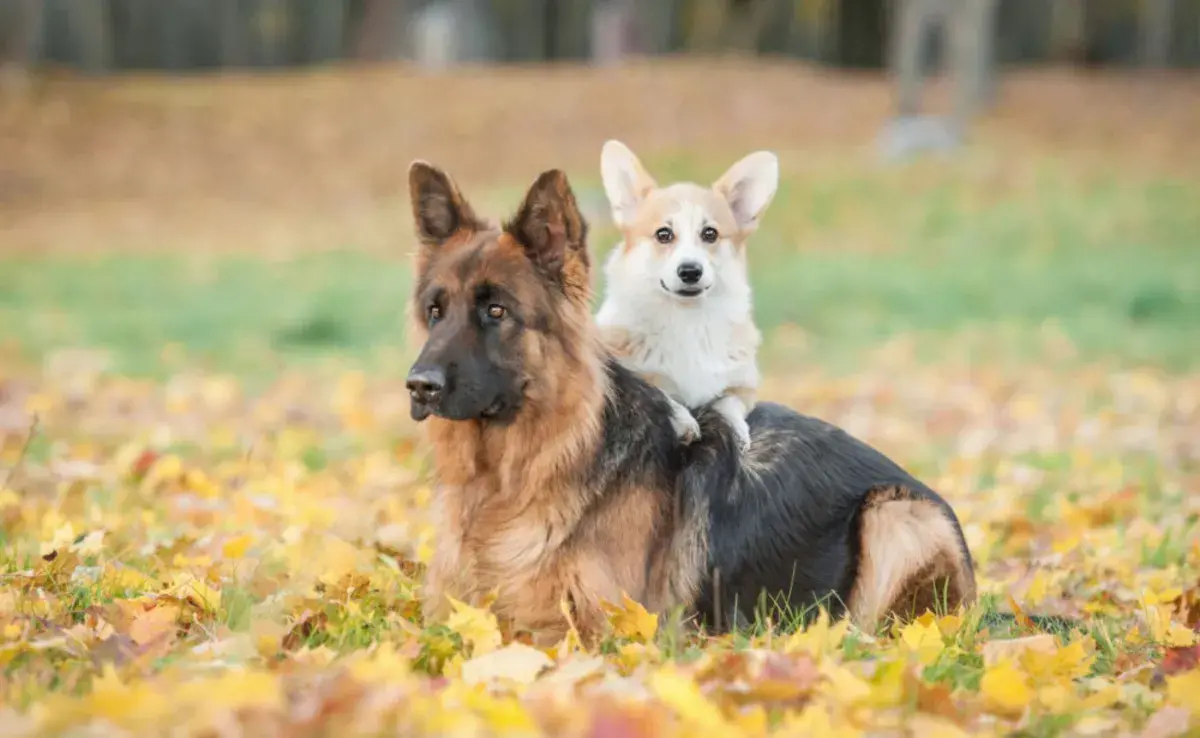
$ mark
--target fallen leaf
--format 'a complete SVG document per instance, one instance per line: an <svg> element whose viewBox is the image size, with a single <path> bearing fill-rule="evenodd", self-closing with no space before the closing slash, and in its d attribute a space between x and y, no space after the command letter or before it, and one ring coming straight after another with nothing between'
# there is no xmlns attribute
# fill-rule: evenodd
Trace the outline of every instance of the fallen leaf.
<svg viewBox="0 0 1200 738"><path fill-rule="evenodd" d="M465 644L471 647L471 655L478 656L493 651L500 646L502 639L497 620L494 614L486 610L471 606L449 597L453 611L446 623L447 627L461 636Z"/></svg>
<svg viewBox="0 0 1200 738"><path fill-rule="evenodd" d="M1191 711L1182 707L1165 706L1161 708L1149 718L1140 734L1140 738L1173 738L1184 734L1188 731L1191 720Z"/></svg>
<svg viewBox="0 0 1200 738"><path fill-rule="evenodd" d="M178 629L177 625L181 609L173 605L165 604L146 610L142 610L134 615L127 634L135 644L142 646L163 639L173 639Z"/></svg>
<svg viewBox="0 0 1200 738"><path fill-rule="evenodd" d="M1005 661L987 668L981 680L980 691L991 709L1001 714L1012 715L1021 713L1034 698L1034 693L1028 683L1027 677L1014 666L1011 661Z"/></svg>
<svg viewBox="0 0 1200 738"><path fill-rule="evenodd" d="M621 605L605 602L601 606L608 616L610 624L616 635L636 641L645 643L652 641L657 631L658 620L656 615L649 613L642 604L623 593Z"/></svg>
<svg viewBox="0 0 1200 738"><path fill-rule="evenodd" d="M498 680L507 680L523 685L531 684L541 672L554 666L553 662L543 651L518 643L513 643L498 649L472 658L462 663L461 678L468 684L486 683Z"/></svg>

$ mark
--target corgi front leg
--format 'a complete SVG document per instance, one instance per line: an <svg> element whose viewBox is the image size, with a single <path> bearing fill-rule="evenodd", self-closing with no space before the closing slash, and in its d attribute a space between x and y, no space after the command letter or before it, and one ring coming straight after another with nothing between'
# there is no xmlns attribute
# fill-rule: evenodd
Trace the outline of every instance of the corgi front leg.
<svg viewBox="0 0 1200 738"><path fill-rule="evenodd" d="M712 404L713 410L721 415L729 425L734 434L739 450L744 451L750 447L750 431L746 418L750 410L755 404L755 391L748 388L730 388Z"/></svg>
<svg viewBox="0 0 1200 738"><path fill-rule="evenodd" d="M700 438L700 427L698 422L688 409L668 394L663 392L671 406L671 422L678 438L685 445L692 443Z"/></svg>

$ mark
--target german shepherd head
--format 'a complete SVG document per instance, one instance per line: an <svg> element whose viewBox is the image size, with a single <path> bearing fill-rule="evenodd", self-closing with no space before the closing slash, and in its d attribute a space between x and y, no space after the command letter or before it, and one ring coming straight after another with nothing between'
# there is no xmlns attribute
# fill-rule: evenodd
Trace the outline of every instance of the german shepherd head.
<svg viewBox="0 0 1200 738"><path fill-rule="evenodd" d="M592 342L587 230L564 172L549 170L537 177L514 216L497 229L479 218L448 174L419 160L410 166L410 193L420 246L412 311L417 334L425 343L407 379L413 419L420 421L432 416L453 421L475 420L504 425L557 399L574 372L598 372L592 351L581 350Z"/></svg>

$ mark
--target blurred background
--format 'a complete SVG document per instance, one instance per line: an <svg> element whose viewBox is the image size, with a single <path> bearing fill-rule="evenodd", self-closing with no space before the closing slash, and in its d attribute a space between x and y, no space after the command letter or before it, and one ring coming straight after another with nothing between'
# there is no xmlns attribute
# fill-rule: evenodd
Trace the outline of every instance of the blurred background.
<svg viewBox="0 0 1200 738"><path fill-rule="evenodd" d="M1101 365L1190 374L1200 354L1200 0L0 0L0 359L11 366L92 365L125 375L162 376L186 367L267 379L285 368L335 363L402 374L409 351L403 340L411 232L405 168L417 156L449 169L481 211L503 217L540 170L566 168L593 225L592 249L603 254L616 239L598 180L602 141L618 137L637 151L660 182L685 178L708 183L749 150L772 148L782 157L783 185L750 249L757 316L768 337L763 362L785 380L906 360L964 365Z"/></svg>

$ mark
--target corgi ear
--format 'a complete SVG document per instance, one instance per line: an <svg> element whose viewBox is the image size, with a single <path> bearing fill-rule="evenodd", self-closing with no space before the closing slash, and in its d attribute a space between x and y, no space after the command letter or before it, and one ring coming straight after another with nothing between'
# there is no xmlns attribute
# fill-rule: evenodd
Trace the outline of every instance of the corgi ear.
<svg viewBox="0 0 1200 738"><path fill-rule="evenodd" d="M755 229L762 214L773 198L777 189L779 177L779 163L775 154L765 151L758 151L747 156L735 163L714 184L714 189L724 197L730 206L739 228L745 233Z"/></svg>
<svg viewBox="0 0 1200 738"><path fill-rule="evenodd" d="M609 140L603 145L601 157L601 172L605 191L611 207L614 221L620 229L631 225L640 203L657 185L631 150L619 141Z"/></svg>

